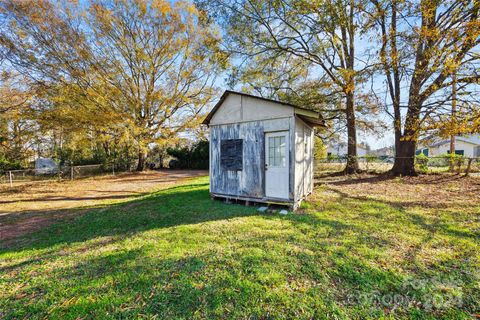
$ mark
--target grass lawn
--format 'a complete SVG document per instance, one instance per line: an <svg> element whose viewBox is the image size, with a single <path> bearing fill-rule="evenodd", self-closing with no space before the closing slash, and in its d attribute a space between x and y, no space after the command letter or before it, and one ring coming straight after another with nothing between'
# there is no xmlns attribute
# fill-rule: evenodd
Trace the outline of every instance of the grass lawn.
<svg viewBox="0 0 480 320"><path fill-rule="evenodd" d="M420 185L415 189L411 181L394 179L387 181L333 181L320 185L298 215L260 214L255 208L232 205L210 200L208 193L208 179L203 177L124 203L93 209L73 220L56 223L0 249L0 318L100 319L105 318L214 319L238 318L243 319L325 318L334 319L367 318L470 319L480 312L480 204L473 195L466 197L456 184L447 183L441 191L433 185ZM422 193L435 195L443 192L462 193L459 197L445 202L418 198Z"/></svg>

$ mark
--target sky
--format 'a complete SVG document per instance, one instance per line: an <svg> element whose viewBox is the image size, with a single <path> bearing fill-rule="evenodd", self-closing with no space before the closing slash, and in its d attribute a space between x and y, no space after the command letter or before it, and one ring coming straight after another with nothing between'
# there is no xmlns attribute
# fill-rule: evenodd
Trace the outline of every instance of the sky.
<svg viewBox="0 0 480 320"><path fill-rule="evenodd" d="M372 117L373 121L383 122L378 128L379 134L374 134L362 131L357 128L357 141L366 143L373 149L394 146L394 134L392 124L393 120L387 112L384 111L377 116ZM366 34L361 34L355 39L356 65L356 69L360 71L366 64L371 65L376 61L368 60L369 55L377 58L380 44L374 39L378 39L378 30L370 29ZM385 76L381 74L376 74L366 85L366 90L362 90L358 85L356 94L364 93L371 89L376 94L383 105L381 109L385 110L385 107L391 104L389 97L385 94ZM409 89L413 66L407 66L402 74L400 101L401 106L406 106L408 102ZM419 17L412 16L404 19L400 19L397 25L399 32L406 30L413 30L412 27L420 25L420 21ZM451 93L450 88L445 91L440 91L435 94L437 98L441 96L443 98ZM441 112L451 112L448 100L444 105L445 110ZM423 83L424 88L431 84L433 77ZM402 117L404 117L407 108L401 108ZM406 48L408 52L414 52L414 48ZM473 92L479 92L479 88L477 85ZM439 13L446 8L439 7ZM407 60L413 65L414 59ZM480 48L476 48L477 55ZM347 141L346 134L343 140ZM222 88L227 88L224 83ZM427 100L426 103L431 102L431 100ZM449 6L450 2L444 5ZM387 129L383 129L386 124Z"/></svg>

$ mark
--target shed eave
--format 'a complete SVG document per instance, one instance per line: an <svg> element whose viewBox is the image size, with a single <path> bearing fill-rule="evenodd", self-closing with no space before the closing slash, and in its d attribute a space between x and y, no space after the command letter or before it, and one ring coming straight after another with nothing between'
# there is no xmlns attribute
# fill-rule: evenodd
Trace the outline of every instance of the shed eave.
<svg viewBox="0 0 480 320"><path fill-rule="evenodd" d="M294 113L298 115L302 115L308 117L318 119L320 119L320 115L319 113L312 110L305 109L303 108L295 107L294 109Z"/></svg>
<svg viewBox="0 0 480 320"><path fill-rule="evenodd" d="M325 123L323 119L324 118L311 117L300 114L296 114L296 116L312 127L325 127Z"/></svg>

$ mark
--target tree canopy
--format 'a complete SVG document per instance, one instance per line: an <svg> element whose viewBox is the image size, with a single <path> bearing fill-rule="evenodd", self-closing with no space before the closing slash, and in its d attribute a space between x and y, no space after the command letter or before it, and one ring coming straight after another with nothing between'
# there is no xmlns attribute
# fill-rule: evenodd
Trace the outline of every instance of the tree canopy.
<svg viewBox="0 0 480 320"><path fill-rule="evenodd" d="M193 4L185 2L123 0L119 1L91 1L80 4L73 1L52 2L48 1L3 1L0 7L5 23L2 27L0 36L1 54L15 70L23 74L39 88L35 108L44 124L48 122L53 130L61 124L71 130L87 131L122 139L126 136L131 139L138 152L138 169L142 171L148 145L162 139L171 139L179 132L197 126L199 112L212 100L215 77L223 58L217 48L220 38L213 28L209 27Z"/></svg>

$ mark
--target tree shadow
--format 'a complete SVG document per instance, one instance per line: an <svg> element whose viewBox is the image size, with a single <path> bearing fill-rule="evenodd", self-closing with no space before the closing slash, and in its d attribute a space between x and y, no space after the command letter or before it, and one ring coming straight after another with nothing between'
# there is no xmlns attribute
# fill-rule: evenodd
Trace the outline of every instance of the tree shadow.
<svg viewBox="0 0 480 320"><path fill-rule="evenodd" d="M387 172L385 173L366 173L355 175L346 175L341 172L336 172L334 173L326 174L316 177L316 185L320 185L326 183L339 186L348 185L353 185L365 183L374 183L383 182L391 180L400 179L401 182L413 185L436 185L454 182L463 182L468 181L475 186L480 186L480 179L473 177L467 177L455 174L427 174L411 177L401 177L401 178ZM329 178L341 178L336 180L332 180Z"/></svg>
<svg viewBox="0 0 480 320"><path fill-rule="evenodd" d="M429 203L427 204L423 201L390 201L388 200L375 198L375 199L365 196L354 196L336 189L328 189L331 191L339 195L341 199L350 199L360 201L369 201L389 206L398 210L405 216L409 218L412 222L430 233L440 231L445 234L449 234L454 236L473 239L477 239L480 232L469 232L451 229L449 224L442 222L437 216L434 220L434 223L427 223L425 216L407 211L408 209L416 207L434 209L445 209L446 207L444 203L439 203L435 204ZM462 209L464 205L458 203L458 209ZM450 210L456 207L453 205L449 206Z"/></svg>
<svg viewBox="0 0 480 320"><path fill-rule="evenodd" d="M326 183L334 185L352 185L364 183L375 183L387 181L395 179L395 176L387 173L377 174L366 174L368 175L363 174L356 176L346 175L340 172L340 173L336 172L336 173L329 174L316 177L315 181L314 186L322 185ZM340 179L333 180L330 178L338 178Z"/></svg>
<svg viewBox="0 0 480 320"><path fill-rule="evenodd" d="M73 201L96 200L113 200L130 198L136 195L127 194L122 195L118 195L96 196L90 196L72 197L52 196L48 196L36 198L26 199L22 199L21 202L41 202L64 201ZM19 202L19 200L1 200L0 204L7 204Z"/></svg>
<svg viewBox="0 0 480 320"><path fill-rule="evenodd" d="M389 205L393 207L403 209L416 207L420 207L434 209L443 209L447 208L453 209L457 208L458 210L466 206L462 203L438 201L438 199L434 199L434 201L429 201L429 199L422 200L418 201L404 200L405 201L397 200L388 200L377 197L363 196L352 195L342 191L334 188L328 188L329 191L336 193L342 198L346 198L358 200L363 201L373 201ZM350 185L354 185L362 182L358 181L354 181L348 180L349 181L329 182L330 185L341 186ZM365 179L362 183L366 182L381 181L385 180L369 180Z"/></svg>
<svg viewBox="0 0 480 320"><path fill-rule="evenodd" d="M164 228L189 224L195 224L222 219L226 220L237 217L258 214L254 209L238 205L228 205L221 202L211 200L208 191L208 183L200 183L198 184L186 184L165 189L158 192L119 204L103 205L93 208L55 211L48 214L52 215L68 212L71 219L55 223L19 239L15 243L0 244L0 252L13 252L21 250L39 249L61 244L66 244L83 241L99 237L123 235L130 235L151 229Z"/></svg>
<svg viewBox="0 0 480 320"><path fill-rule="evenodd" d="M236 248L229 253L202 246L196 247L178 255L173 247L158 253L147 246L124 246L118 249L112 246L103 252L98 250L109 243L99 243L91 249L92 253L62 264L54 260L61 253L52 251L46 259L52 259L55 269L41 269L42 261L34 261L40 267L35 271L36 281L27 283L16 294L4 295L9 303L22 303L23 308L6 310L6 315L13 318L22 316L21 309L39 317L92 318L115 317L134 318L140 315L187 319L202 316L201 318L296 318L300 308L305 318L319 318L326 312L331 312L332 304L344 305L345 310L356 307L348 304L350 296L359 292L369 293L375 291L382 293L400 292L402 276L393 271L376 268L357 258L336 243L327 243L316 252L294 251L298 247L307 249L310 243L282 233L268 239L255 233L249 233L240 241L230 242ZM188 242L199 235L172 231L184 241ZM291 217L265 216L269 219L292 221ZM222 241L230 241L243 234L239 229L238 234ZM381 306L367 305L370 309L381 310ZM274 249L268 240L276 240ZM24 268L26 264L17 264L15 268ZM372 310L365 309L365 316ZM276 253L270 254L269 248Z"/></svg>

